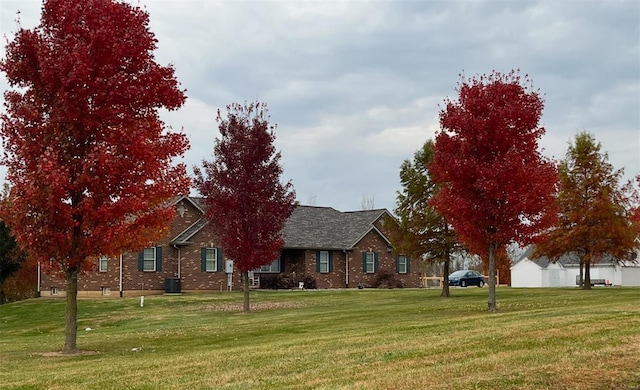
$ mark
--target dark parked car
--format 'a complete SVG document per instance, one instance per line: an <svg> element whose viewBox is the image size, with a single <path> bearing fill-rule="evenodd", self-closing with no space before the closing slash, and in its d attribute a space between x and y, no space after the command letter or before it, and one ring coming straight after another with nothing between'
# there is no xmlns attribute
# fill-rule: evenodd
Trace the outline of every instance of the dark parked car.
<svg viewBox="0 0 640 390"><path fill-rule="evenodd" d="M482 288L485 284L485 279L479 272L471 270L461 270L453 272L449 276L449 286L456 286L465 287L470 285L474 285Z"/></svg>

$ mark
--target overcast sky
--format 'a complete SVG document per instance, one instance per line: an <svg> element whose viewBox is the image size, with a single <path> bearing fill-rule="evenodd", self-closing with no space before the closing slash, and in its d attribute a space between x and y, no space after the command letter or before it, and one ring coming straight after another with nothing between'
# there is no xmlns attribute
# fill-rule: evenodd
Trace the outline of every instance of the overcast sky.
<svg viewBox="0 0 640 390"><path fill-rule="evenodd" d="M546 156L563 159L569 142L579 130L588 130L600 141L615 168L624 168L627 180L640 173L640 1L373 1L290 1L140 0L150 13L151 29L159 40L156 58L161 65L173 64L182 87L187 90L188 101L178 112L162 113L162 119L175 129L183 128L192 145L185 159L190 171L204 159L211 160L214 140L219 134L215 121L216 110L232 102L261 101L268 103L272 123L278 124L276 146L282 152L283 180L292 180L300 203L330 206L343 211L362 209L363 198L372 199L376 208L395 209L396 192L401 189L398 173L401 162L410 158L439 129L438 112L445 98L455 98L460 72L468 76L519 68L544 95L546 103L541 124L548 130L540 143ZM16 28L16 10L20 10L21 27L32 28L39 22L41 2L29 0L0 0L0 31L10 39ZM0 75L0 90L7 90L6 80ZM4 57L4 40L0 54Z"/></svg>

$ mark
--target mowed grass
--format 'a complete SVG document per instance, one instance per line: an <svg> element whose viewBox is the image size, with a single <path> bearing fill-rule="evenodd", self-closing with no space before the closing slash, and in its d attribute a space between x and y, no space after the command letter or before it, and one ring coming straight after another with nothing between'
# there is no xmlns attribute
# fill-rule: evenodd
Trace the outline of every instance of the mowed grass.
<svg viewBox="0 0 640 390"><path fill-rule="evenodd" d="M0 388L41 389L457 389L640 389L640 288L597 288L589 292L576 289L498 289L498 314L486 313L487 288L452 289L452 298L442 299L437 289L251 292L252 314L241 314L242 293L187 294L180 296L147 296L143 308L138 298L79 300L78 349L98 352L73 356L49 356L62 347L64 334L64 300L37 299L0 306Z"/></svg>

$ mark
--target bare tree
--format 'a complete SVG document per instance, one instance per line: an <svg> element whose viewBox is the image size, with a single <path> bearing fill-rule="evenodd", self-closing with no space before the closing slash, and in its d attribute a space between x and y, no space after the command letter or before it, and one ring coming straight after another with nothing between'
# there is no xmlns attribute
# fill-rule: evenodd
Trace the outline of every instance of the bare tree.
<svg viewBox="0 0 640 390"><path fill-rule="evenodd" d="M363 193L362 196L361 205L361 209L364 210L373 210L375 206L375 200L374 195L367 195Z"/></svg>

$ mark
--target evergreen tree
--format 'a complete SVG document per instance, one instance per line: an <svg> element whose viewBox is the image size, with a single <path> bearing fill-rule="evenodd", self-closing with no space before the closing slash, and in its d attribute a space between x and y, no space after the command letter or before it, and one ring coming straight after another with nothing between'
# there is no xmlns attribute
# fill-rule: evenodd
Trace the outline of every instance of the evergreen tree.
<svg viewBox="0 0 640 390"><path fill-rule="evenodd" d="M434 153L432 140L427 140L421 149L414 154L413 161L405 160L402 164L400 170L400 179L403 191L397 193L395 213L398 218L398 225L389 224L394 227L390 234L392 242L396 250L402 252L415 259L433 263L437 262L443 264L443 284L441 296L446 297L450 296L448 281L452 253L462 248L455 238L455 233L446 220L430 203L439 186L431 180L427 167L432 162Z"/></svg>

